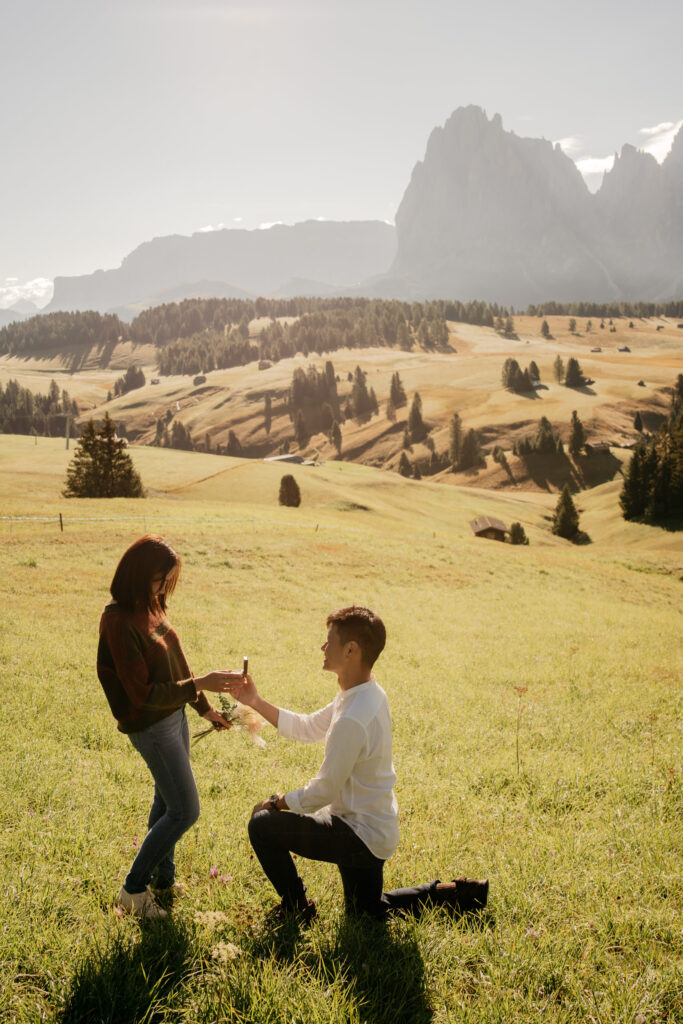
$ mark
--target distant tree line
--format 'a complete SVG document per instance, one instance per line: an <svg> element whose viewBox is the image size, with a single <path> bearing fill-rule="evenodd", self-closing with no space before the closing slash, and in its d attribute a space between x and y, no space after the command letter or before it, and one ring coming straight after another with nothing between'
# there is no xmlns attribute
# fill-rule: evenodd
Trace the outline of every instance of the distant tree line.
<svg viewBox="0 0 683 1024"><path fill-rule="evenodd" d="M647 521L665 520L674 517L683 518L683 374L679 374L672 390L671 405L668 416L654 437L640 440L634 448L629 466L626 472L620 498L621 509L625 519L643 519Z"/></svg>
<svg viewBox="0 0 683 1024"><path fill-rule="evenodd" d="M563 315L572 316L610 318L628 317L649 318L659 316L678 318L683 317L683 300L673 300L663 303L638 301L634 302L618 301L607 303L587 302L583 301L566 303L560 303L553 301L529 305L526 310L526 315L539 317Z"/></svg>
<svg viewBox="0 0 683 1024"><path fill-rule="evenodd" d="M204 337L208 357L216 344L215 367L237 365L233 329L240 328L241 341L248 342L248 325L254 318L296 318L293 324L264 328L258 343L240 351L240 359L283 358L298 351L322 354L344 347L388 346L409 349L418 343L428 350L447 350L449 346L447 321L493 327L508 335L514 334L513 308L477 300L466 302L443 300L410 303L394 300L345 297L323 298L299 297L288 299L188 299L143 310L128 326L116 316L92 311L44 313L0 328L0 354L25 354L50 350L83 350L115 344L119 338L126 338L137 344L152 344L161 350L183 339L197 346ZM558 303L553 301L527 307L526 314L535 316L566 315L573 317L683 317L683 300L666 302ZM190 370L167 369L159 372L198 372L209 367L198 360ZM187 358L184 347L171 360L174 366ZM231 337L231 343L223 349L218 342Z"/></svg>
<svg viewBox="0 0 683 1024"><path fill-rule="evenodd" d="M32 393L29 389L23 387L15 380L10 379L5 386L0 383L0 432L16 434L35 434L41 436L65 436L67 417L78 417L79 411L76 402L70 398L66 390L61 391L53 379L46 395Z"/></svg>
<svg viewBox="0 0 683 1024"><path fill-rule="evenodd" d="M12 323L0 329L0 354L25 355L51 350L89 349L114 344L121 337L127 336L129 329L116 315L88 312L59 312L37 315L22 321Z"/></svg>

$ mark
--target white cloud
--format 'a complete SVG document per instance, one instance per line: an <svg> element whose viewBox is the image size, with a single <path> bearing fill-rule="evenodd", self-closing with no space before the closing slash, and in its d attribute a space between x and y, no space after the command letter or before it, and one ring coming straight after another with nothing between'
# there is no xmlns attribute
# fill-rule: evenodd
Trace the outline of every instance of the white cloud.
<svg viewBox="0 0 683 1024"><path fill-rule="evenodd" d="M676 122L664 122L654 126L640 129L639 134L647 137L648 141L641 147L643 151L654 156L659 163L663 161L670 151L674 138L683 125L683 120Z"/></svg>
<svg viewBox="0 0 683 1024"><path fill-rule="evenodd" d="M560 147L565 154L571 157L583 149L583 144L581 138L571 136L554 141L554 145Z"/></svg>
<svg viewBox="0 0 683 1024"><path fill-rule="evenodd" d="M52 297L53 291L53 280L44 278L38 278L22 283L16 277L7 277L5 286L0 286L0 308L7 308L12 306L18 301L22 299L29 301L40 307L46 305Z"/></svg>
<svg viewBox="0 0 683 1024"><path fill-rule="evenodd" d="M584 176L589 175L601 174L612 169L615 158L614 154L606 157L585 157L576 161L576 165L579 170Z"/></svg>
<svg viewBox="0 0 683 1024"><path fill-rule="evenodd" d="M197 233L208 233L216 231L222 230L226 227L223 223L218 223L220 224L214 225L210 224L200 228Z"/></svg>
<svg viewBox="0 0 683 1024"><path fill-rule="evenodd" d="M259 226L259 230L267 230L275 226L284 224L284 221L277 220L279 221L261 223Z"/></svg>

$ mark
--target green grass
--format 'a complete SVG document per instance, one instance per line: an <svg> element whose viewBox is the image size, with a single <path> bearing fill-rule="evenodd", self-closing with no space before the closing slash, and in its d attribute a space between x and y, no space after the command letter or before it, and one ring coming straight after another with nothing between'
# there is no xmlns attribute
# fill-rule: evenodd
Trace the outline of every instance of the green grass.
<svg viewBox="0 0 683 1024"><path fill-rule="evenodd" d="M0 659L3 737L0 819L0 1019L10 1021L341 1022L676 1021L683 1015L681 915L681 558L669 535L629 523L628 546L603 495L594 507L606 540L578 549L549 536L542 503L525 502L531 546L523 549L472 539L466 522L478 511L494 513L503 500L454 488L423 487L359 467L319 467L298 511L274 505L279 470L242 464L210 486L212 457L146 452L143 479L154 495L142 502L66 502L59 499L64 459L56 444L31 466L20 439L0 438L1 515L45 515L45 521L0 521ZM208 737L192 753L203 815L179 845L179 870L188 887L168 922L144 928L115 914L114 899L144 828L152 787L139 757L113 723L94 671L97 624L117 558L143 528L164 533L183 555L185 569L170 611L194 671L239 664L244 653L265 696L297 710L312 710L334 695L334 681L320 670L325 613L350 601L373 605L385 618L390 639L376 671L391 700L402 838L384 873L387 887L460 874L491 878L489 909L479 920L454 921L437 912L382 928L353 926L343 919L341 889L335 869L306 861L301 869L320 916L309 932L270 934L262 924L274 896L251 855L245 827L252 805L268 793L303 783L319 764L321 749L282 741L268 728L263 751L238 734Z"/></svg>

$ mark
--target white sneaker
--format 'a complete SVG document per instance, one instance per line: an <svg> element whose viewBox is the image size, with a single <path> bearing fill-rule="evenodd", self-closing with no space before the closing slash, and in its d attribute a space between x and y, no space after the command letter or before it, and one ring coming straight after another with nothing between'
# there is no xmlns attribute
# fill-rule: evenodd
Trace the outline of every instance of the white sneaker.
<svg viewBox="0 0 683 1024"><path fill-rule="evenodd" d="M123 885L117 897L117 903L125 910L139 918L148 920L165 918L168 914L157 903L148 887L142 893L129 893Z"/></svg>

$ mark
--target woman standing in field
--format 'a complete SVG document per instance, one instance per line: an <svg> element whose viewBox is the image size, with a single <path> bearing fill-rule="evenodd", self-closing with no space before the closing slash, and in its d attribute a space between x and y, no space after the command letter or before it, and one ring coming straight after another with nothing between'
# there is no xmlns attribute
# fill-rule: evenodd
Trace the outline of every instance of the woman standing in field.
<svg viewBox="0 0 683 1024"><path fill-rule="evenodd" d="M149 535L139 539L122 555L111 584L112 601L106 606L101 618L97 663L98 676L120 731L126 734L147 765L154 780L154 795L148 821L148 831L117 898L120 906L140 917L154 918L166 916L148 887L152 881L157 892L172 889L175 882L174 848L176 843L199 817L199 799L189 757L189 731L185 710L186 703L219 728L227 727L220 714L211 706L203 691L222 692L242 683L241 673L219 670L195 678L188 666L178 636L166 617L167 600L177 584L181 563L180 557L163 538Z"/></svg>

